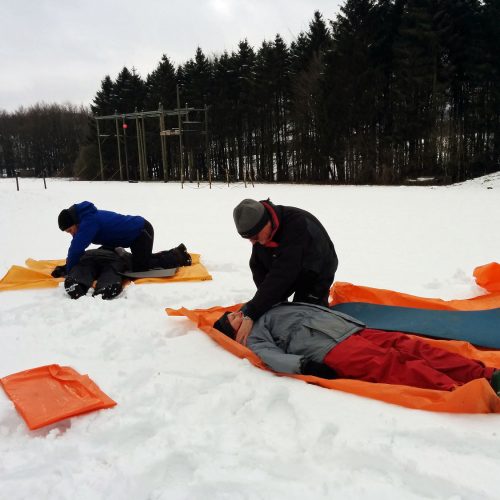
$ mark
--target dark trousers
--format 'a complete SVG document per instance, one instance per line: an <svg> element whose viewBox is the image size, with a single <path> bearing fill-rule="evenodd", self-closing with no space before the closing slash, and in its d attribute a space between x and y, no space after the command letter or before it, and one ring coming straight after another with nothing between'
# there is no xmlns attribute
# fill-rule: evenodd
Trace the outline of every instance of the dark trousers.
<svg viewBox="0 0 500 500"><path fill-rule="evenodd" d="M133 271L144 271L151 268L151 260L154 238L154 230L152 225L145 219L145 225L139 236L134 240L130 246L130 248L132 255L132 261Z"/></svg>
<svg viewBox="0 0 500 500"><path fill-rule="evenodd" d="M112 285L122 285L122 276L119 274L124 271L126 266L124 260L120 258L117 254L109 250L96 249L89 250L81 257L79 262L70 271L68 275L79 283L86 291L90 288L95 280L97 280L95 289L99 290Z"/></svg>
<svg viewBox="0 0 500 500"><path fill-rule="evenodd" d="M328 302L330 289L334 280L336 265L335 269L325 270L323 274L319 275L312 271L302 271L299 276L297 281L294 286L294 291L293 302L302 302L320 305L328 307Z"/></svg>
<svg viewBox="0 0 500 500"><path fill-rule="evenodd" d="M339 376L371 382L406 385L415 387L439 390L449 390L475 379L484 378L490 380L495 368L487 367L480 361L473 360L431 345L420 339L401 333L367 328L352 335L329 351L323 362L336 371Z"/></svg>

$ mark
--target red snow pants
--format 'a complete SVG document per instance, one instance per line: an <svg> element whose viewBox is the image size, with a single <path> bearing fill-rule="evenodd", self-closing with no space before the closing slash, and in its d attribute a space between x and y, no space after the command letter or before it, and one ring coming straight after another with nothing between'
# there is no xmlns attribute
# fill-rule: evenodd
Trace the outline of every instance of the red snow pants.
<svg viewBox="0 0 500 500"><path fill-rule="evenodd" d="M494 368L487 367L481 362L432 346L424 341L400 332L392 332L366 328L342 341L327 353L323 362L336 371L340 377L390 384L399 384L422 388L441 390L449 390L475 379L484 377L490 381Z"/></svg>

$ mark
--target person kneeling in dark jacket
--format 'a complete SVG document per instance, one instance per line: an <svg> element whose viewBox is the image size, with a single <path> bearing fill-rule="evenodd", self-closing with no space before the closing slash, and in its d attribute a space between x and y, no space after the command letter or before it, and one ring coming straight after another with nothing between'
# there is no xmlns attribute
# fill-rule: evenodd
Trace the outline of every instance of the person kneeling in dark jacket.
<svg viewBox="0 0 500 500"><path fill-rule="evenodd" d="M93 296L100 296L105 300L113 299L120 294L123 288L123 278L122 273L129 271L133 268L133 255L122 248L114 248L101 247L96 249L87 250L75 265L67 273L66 266L57 266L52 273L52 277L66 277L64 283L65 290L72 299L77 299L86 294L96 280ZM180 244L179 246L167 251L163 251L152 254L150 264L153 269L167 269L191 265L191 258L184 244Z"/></svg>
<svg viewBox="0 0 500 500"><path fill-rule="evenodd" d="M333 282L338 265L338 260L334 245L326 229L314 215L300 208L273 204L269 199L260 201L245 199L237 205L233 211L234 222L238 233L252 244L250 267L257 290L252 298L243 305L242 311L248 319L240 330L238 341L244 342L254 322L274 305L286 300L293 295L293 301L316 304L327 306L330 288Z"/></svg>
<svg viewBox="0 0 500 500"><path fill-rule="evenodd" d="M357 319L323 306L297 302L285 302L272 307L253 325L246 344L272 370L283 373L313 375L324 378L347 378L379 383L398 384L437 390L450 390L477 378L486 378L500 396L500 371L492 367L487 367L480 361L470 359L434 346L422 340L404 333L370 329ZM238 332L246 320L244 314L239 312L225 313L213 326L235 340Z"/></svg>

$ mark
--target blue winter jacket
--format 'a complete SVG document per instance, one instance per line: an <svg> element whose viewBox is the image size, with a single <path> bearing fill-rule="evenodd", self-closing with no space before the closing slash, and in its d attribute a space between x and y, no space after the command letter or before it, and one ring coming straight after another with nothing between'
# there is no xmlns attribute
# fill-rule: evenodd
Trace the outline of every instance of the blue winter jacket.
<svg viewBox="0 0 500 500"><path fill-rule="evenodd" d="M92 243L112 247L130 247L131 243L138 237L144 227L145 219L140 216L123 215L111 211L99 210L90 201L86 201L73 205L70 209L77 221L78 229L73 239L69 248L66 263L67 271L77 264L80 258L84 253L86 248Z"/></svg>

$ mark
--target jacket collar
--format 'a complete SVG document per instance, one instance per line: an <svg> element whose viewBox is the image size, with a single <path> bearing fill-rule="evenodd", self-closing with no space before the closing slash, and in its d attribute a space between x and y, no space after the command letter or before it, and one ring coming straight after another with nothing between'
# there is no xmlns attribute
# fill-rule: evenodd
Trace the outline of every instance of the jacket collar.
<svg viewBox="0 0 500 500"><path fill-rule="evenodd" d="M275 241L273 239L277 232L280 227L280 222L274 206L269 199L261 202L269 213L271 219L272 229L271 237L270 241L263 246L270 248L275 248L280 245Z"/></svg>

